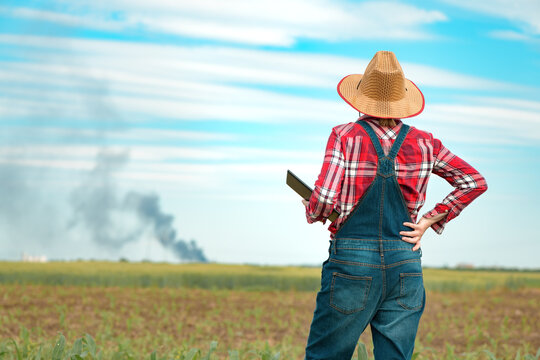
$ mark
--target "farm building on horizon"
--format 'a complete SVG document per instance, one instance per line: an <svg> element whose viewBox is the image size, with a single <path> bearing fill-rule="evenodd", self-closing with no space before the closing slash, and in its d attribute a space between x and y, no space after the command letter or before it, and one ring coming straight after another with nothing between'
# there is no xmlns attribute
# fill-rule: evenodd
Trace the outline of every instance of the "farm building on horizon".
<svg viewBox="0 0 540 360"><path fill-rule="evenodd" d="M48 261L46 256L44 255L30 255L23 252L21 258L22 262L35 262L44 263Z"/></svg>

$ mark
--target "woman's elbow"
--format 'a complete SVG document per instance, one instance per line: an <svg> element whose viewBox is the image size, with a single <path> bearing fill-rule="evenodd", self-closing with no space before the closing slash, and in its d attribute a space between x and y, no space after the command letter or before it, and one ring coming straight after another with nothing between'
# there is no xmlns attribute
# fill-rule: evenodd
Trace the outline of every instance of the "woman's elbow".
<svg viewBox="0 0 540 360"><path fill-rule="evenodd" d="M481 194L487 191L488 187L486 179L481 175L479 174L480 179L477 179L476 184L477 184L476 189L477 192L478 190L479 194Z"/></svg>

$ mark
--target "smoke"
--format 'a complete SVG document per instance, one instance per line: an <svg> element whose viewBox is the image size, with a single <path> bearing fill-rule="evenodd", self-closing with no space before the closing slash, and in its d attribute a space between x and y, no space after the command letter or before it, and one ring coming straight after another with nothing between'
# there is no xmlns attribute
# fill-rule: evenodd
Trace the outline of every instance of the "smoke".
<svg viewBox="0 0 540 360"><path fill-rule="evenodd" d="M144 194L134 191L129 191L123 197L119 196L113 177L114 173L123 167L129 160L128 152L114 152L102 150L97 154L96 165L85 181L71 193L70 202L74 211L74 216L67 226L71 228L79 225L85 227L94 241L102 246L117 249L121 249L126 243L138 240L149 233L165 248L171 250L179 260L188 261L206 262L207 258L194 241L187 242L177 237L177 233L173 226L174 216L162 212L159 201L159 197L155 194Z"/></svg>
<svg viewBox="0 0 540 360"><path fill-rule="evenodd" d="M43 253L46 249L42 243L42 239L47 239L49 244L57 239L61 229L57 221L57 208L45 200L48 194L44 189L32 183L32 179L40 179L47 174L43 170L39 175L20 166L8 164L0 164L0 245L2 249L1 257L15 258L22 252L27 251L34 255Z"/></svg>
<svg viewBox="0 0 540 360"><path fill-rule="evenodd" d="M36 255L45 253L51 258L67 258L88 255L81 252L87 250L79 240L79 232L66 232L66 221L69 229L86 228L93 242L103 248L119 250L126 244L133 243L146 236L152 236L180 259L192 261L206 261L203 251L192 241L188 243L178 238L172 225L175 217L161 212L158 195L133 192L122 197L115 185L113 175L129 162L129 152L107 152L111 133L128 129L130 121L126 120L109 99L112 88L106 72L85 58L85 54L78 51L48 51L26 46L7 48L7 56L19 59L21 63L50 65L71 73L66 76L52 76L48 72L32 71L13 76L23 76L9 86L24 95L27 88L43 88L37 100L45 106L28 107L5 118L7 124L12 123L18 126L4 126L0 134L0 245L2 249L0 256L15 259L21 251ZM104 149L98 154L95 167L81 182L74 178L75 173L54 167L29 165L37 161L57 160L58 156L36 153L32 146L41 145L96 145ZM77 27L58 27L38 21L24 21L21 30L23 34L53 35L68 40L77 31ZM58 99L56 94L46 89L67 88L75 98L67 104ZM67 191L75 181L77 185L73 191ZM47 85L55 78L58 84ZM62 132L48 131L52 129L61 128ZM67 205L64 196L70 194Z"/></svg>
<svg viewBox="0 0 540 360"><path fill-rule="evenodd" d="M207 262L207 259L202 250L196 244L193 239L188 243L176 237L176 231L172 225L174 218L172 215L165 214L161 211L158 196L154 194L148 194L146 195L131 191L126 194L124 200L124 204L129 209L136 211L141 221L151 226L155 236L163 246L172 250L178 258L188 260L202 262Z"/></svg>

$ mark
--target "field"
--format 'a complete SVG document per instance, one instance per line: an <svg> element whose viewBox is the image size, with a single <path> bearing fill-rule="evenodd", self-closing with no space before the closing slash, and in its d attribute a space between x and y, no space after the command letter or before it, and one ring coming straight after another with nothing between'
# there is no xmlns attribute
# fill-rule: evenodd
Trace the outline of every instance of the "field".
<svg viewBox="0 0 540 360"><path fill-rule="evenodd" d="M72 347L85 349L92 340L76 341L87 333L92 336L103 359L125 359L154 358L179 359L204 358L217 340L217 347L208 358L215 359L302 359L320 278L320 268L298 267L271 267L207 264L172 265L147 263L63 262L40 264L2 262L0 269L0 359L29 358L24 353L37 353L41 344L44 358L51 358L54 345L65 336L67 342L65 355ZM421 321L415 351L418 359L536 359L540 343L540 272L524 272L425 269L427 296L426 309ZM371 355L370 328L360 337Z"/></svg>

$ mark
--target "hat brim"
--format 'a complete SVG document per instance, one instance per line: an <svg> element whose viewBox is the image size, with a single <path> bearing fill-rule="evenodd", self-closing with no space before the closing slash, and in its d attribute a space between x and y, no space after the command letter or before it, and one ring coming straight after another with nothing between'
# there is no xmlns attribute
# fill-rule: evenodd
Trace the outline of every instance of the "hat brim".
<svg viewBox="0 0 540 360"><path fill-rule="evenodd" d="M351 106L360 112L364 114L380 118L406 118L415 116L419 114L423 111L425 103L424 97L422 93L412 81L405 79L406 85L406 96L397 101L383 101L370 98L361 93L358 88L359 83L364 74L352 74L346 76L338 83L337 90L340 96Z"/></svg>

